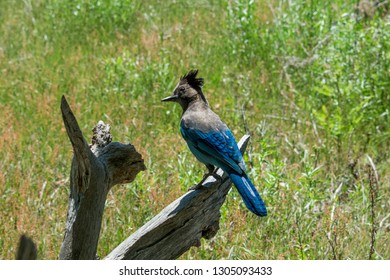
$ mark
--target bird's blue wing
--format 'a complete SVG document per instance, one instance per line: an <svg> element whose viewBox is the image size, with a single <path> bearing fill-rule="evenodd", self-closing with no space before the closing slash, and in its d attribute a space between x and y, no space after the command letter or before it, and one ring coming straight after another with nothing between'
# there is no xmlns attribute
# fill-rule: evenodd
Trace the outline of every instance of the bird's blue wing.
<svg viewBox="0 0 390 280"><path fill-rule="evenodd" d="M213 131L205 132L195 129L187 128L181 125L180 130L184 138L189 145L196 149L206 157L207 155L217 160L219 164L217 164L214 162L203 162L206 163L210 163L219 167L225 170L229 168L232 169L238 173L241 174L245 168L244 165L241 153L238 148L237 144L230 130L226 129L222 131Z"/></svg>

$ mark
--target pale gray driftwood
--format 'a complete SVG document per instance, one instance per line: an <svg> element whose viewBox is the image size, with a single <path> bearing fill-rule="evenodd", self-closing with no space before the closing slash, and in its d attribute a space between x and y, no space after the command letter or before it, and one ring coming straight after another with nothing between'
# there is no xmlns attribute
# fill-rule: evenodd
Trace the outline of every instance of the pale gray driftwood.
<svg viewBox="0 0 390 280"><path fill-rule="evenodd" d="M196 190L192 190L176 200L165 208L156 216L124 241L108 255L105 259L109 260L152 259L176 259L185 252L192 246L199 246L201 237L208 239L213 238L219 229L220 209L231 186L231 180L219 169L216 173L222 176L222 180L217 180L212 176L206 179L201 189ZM245 150L250 137L246 135L239 141L239 147L243 154Z"/></svg>
<svg viewBox="0 0 390 280"><path fill-rule="evenodd" d="M107 194L111 187L117 184L132 182L139 172L146 169L144 162L141 156L131 144L126 145L116 142L111 142L112 139L109 126L100 121L94 129L94 134L91 146L87 143L80 129L76 119L67 102L63 95L61 102L61 111L66 130L73 147L74 155L72 162L70 178L70 192L68 210L64 239L60 251L59 259L95 259L104 208Z"/></svg>

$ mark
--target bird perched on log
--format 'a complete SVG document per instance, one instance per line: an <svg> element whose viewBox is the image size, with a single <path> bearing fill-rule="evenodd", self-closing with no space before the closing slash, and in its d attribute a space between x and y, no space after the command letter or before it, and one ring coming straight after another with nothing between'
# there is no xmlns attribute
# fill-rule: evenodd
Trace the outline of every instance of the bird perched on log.
<svg viewBox="0 0 390 280"><path fill-rule="evenodd" d="M198 70L191 70L185 75L181 77L172 95L161 100L162 102L171 101L176 102L180 104L183 110L180 126L181 133L191 151L199 161L206 165L208 172L200 183L194 186L195 189L200 188L209 174L219 179L218 175L213 173L216 167L220 168L228 175L240 194L246 206L250 211L259 216L267 216L267 209L261 197L253 184L245 172L246 168L243 158L232 133L224 122L222 122L218 115L211 110L202 90L204 82L204 78L197 78Z"/></svg>

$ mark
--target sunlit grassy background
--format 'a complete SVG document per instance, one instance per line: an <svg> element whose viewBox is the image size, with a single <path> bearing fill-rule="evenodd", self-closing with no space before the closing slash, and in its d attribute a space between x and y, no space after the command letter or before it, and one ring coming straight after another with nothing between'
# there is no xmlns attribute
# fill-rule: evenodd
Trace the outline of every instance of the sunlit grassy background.
<svg viewBox="0 0 390 280"><path fill-rule="evenodd" d="M388 1L329 1L223 0L205 1L112 0L108 1L86 0L63 1L59 0L0 0L0 259L13 259L20 233L26 233L37 243L39 259L56 259L62 242L69 189L69 175L72 151L64 129L59 108L61 95L66 96L87 138L91 136L91 129L100 119L111 125L114 141L132 142L143 155L147 168L133 183L114 187L108 197L98 251L101 258L201 178L206 169L192 156L178 130L181 108L173 104L161 104L160 99L170 94L181 75L196 67L205 79L204 91L212 107L231 128L237 139L249 132L252 140L245 157L252 178L268 206L269 216L261 219L247 211L235 189L230 192L221 210L220 230L213 240L203 240L200 248L191 248L181 259L390 259L389 238L390 193L389 130L390 91L389 62L390 22Z"/></svg>

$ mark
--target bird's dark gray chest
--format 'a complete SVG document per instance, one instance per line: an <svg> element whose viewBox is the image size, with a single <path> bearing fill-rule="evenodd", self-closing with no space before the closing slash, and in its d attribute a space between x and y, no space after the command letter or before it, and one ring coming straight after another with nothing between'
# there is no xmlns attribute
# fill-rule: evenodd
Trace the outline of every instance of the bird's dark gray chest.
<svg viewBox="0 0 390 280"><path fill-rule="evenodd" d="M228 128L213 111L209 108L201 108L203 109L195 108L189 108L183 113L181 121L181 125L187 128L199 130L203 132L218 131L222 131Z"/></svg>

